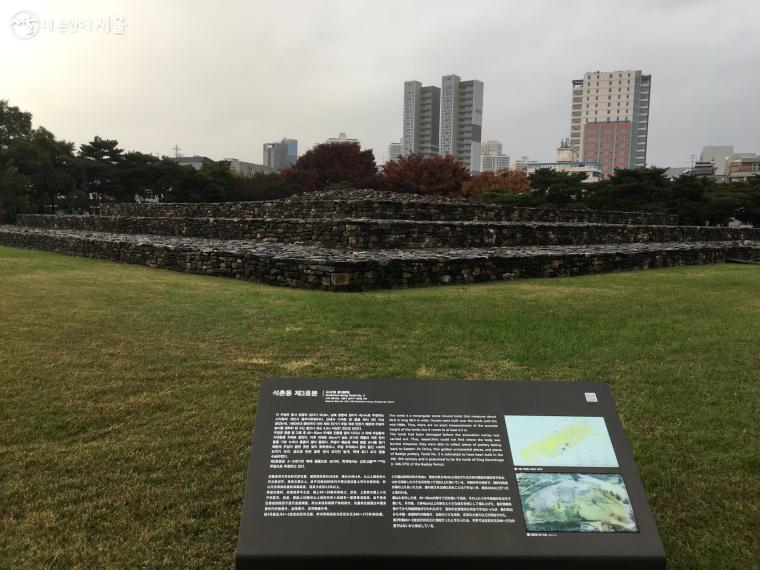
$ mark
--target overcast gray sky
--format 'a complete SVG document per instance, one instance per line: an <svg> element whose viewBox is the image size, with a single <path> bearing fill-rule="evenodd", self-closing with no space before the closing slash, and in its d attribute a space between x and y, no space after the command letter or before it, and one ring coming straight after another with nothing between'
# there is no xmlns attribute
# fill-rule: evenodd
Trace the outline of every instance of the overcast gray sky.
<svg viewBox="0 0 760 570"><path fill-rule="evenodd" d="M386 156L388 143L401 137L403 81L413 79L440 86L443 74L484 81L483 138L502 140L506 154L551 161L560 139L569 135L571 80L593 70L640 69L652 77L648 163L665 166L688 165L690 155L708 144L734 144L737 151L760 152L760 2L756 0L500 1L378 0L194 1L76 1L58 2L3 0L0 13L0 97L33 113L35 125L44 125L59 137L80 144L98 135L118 139L125 149L170 155L176 142L184 153L262 162L261 144L287 137L298 139L300 153L342 130L374 150L378 163ZM14 37L9 21L22 10L35 12L42 24L36 36L23 40ZM120 16L127 25L121 34L98 27L104 19L113 25ZM76 20L85 27L74 32L59 27L62 20Z"/></svg>

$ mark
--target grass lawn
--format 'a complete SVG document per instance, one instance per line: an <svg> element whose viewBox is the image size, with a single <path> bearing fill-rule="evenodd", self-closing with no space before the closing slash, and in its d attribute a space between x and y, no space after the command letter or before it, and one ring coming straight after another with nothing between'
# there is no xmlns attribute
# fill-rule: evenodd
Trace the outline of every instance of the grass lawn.
<svg viewBox="0 0 760 570"><path fill-rule="evenodd" d="M760 558L760 266L717 265L573 278L352 294L309 292L0 247L0 568L140 567L230 567L233 562L258 384L263 376L451 377L505 379L598 380L611 385L666 547L671 568L751 568Z"/></svg>

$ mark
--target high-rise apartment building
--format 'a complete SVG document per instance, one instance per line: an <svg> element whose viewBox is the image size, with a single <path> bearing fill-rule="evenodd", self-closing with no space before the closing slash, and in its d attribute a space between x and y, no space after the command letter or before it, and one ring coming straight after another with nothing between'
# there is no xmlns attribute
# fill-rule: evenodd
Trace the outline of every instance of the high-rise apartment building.
<svg viewBox="0 0 760 570"><path fill-rule="evenodd" d="M582 79L572 81L572 91L570 145L579 153L580 161L598 161L606 174L612 173L615 168L626 168L645 167L646 161L651 83L651 76L642 74L641 70L627 70L610 72L587 72Z"/></svg>
<svg viewBox="0 0 760 570"><path fill-rule="evenodd" d="M483 92L483 83L477 80L463 81L456 75L443 76L441 94L440 147L440 154L454 156L473 172L480 172L480 167L482 118Z"/></svg>
<svg viewBox="0 0 760 570"><path fill-rule="evenodd" d="M406 156L413 153L425 156L437 155L439 151L440 92L440 88L432 86L423 87L419 81L405 81L404 86L404 92L402 154Z"/></svg>

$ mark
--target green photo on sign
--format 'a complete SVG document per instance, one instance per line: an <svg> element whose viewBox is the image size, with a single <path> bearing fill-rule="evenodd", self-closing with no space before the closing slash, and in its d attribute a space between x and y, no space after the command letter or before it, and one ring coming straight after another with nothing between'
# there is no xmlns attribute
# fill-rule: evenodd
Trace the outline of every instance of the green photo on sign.
<svg viewBox="0 0 760 570"><path fill-rule="evenodd" d="M517 480L527 532L639 532L631 504L622 476L618 474L542 473L517 473Z"/></svg>
<svg viewBox="0 0 760 570"><path fill-rule="evenodd" d="M514 466L590 467L612 468L619 466L603 417L526 415L506 415L505 419Z"/></svg>

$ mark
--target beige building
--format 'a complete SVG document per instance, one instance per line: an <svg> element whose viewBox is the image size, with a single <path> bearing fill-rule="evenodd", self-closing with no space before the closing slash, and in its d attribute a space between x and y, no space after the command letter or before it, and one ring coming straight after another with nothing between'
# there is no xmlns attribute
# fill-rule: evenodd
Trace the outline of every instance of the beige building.
<svg viewBox="0 0 760 570"><path fill-rule="evenodd" d="M481 144L481 153L484 155L502 155L502 142L495 140L489 140Z"/></svg>
<svg viewBox="0 0 760 570"><path fill-rule="evenodd" d="M727 182L746 182L753 178L760 177L760 156L756 155L751 157L735 158L728 160L726 164L727 178Z"/></svg>
<svg viewBox="0 0 760 570"><path fill-rule="evenodd" d="M490 140L481 144L480 172L496 172L510 168L510 157L502 153L502 142L495 140Z"/></svg>
<svg viewBox="0 0 760 570"><path fill-rule="evenodd" d="M587 72L582 79L572 81L572 91L570 145L578 152L580 160L599 162L606 173L612 173L615 168L645 167L646 162L651 84L651 76L642 74L641 70L622 70L610 72Z"/></svg>

